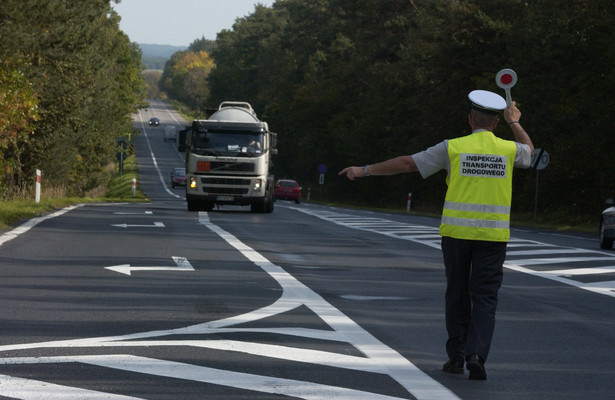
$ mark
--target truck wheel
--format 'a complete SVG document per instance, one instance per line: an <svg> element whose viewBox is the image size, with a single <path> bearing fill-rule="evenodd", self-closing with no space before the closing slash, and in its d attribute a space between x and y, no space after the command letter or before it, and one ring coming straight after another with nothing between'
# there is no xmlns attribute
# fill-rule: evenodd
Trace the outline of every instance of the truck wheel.
<svg viewBox="0 0 615 400"><path fill-rule="evenodd" d="M272 195L269 195L264 205L265 210L263 211L266 213L272 213L274 209L274 199Z"/></svg>
<svg viewBox="0 0 615 400"><path fill-rule="evenodd" d="M614 241L613 238L610 238L605 235L604 221L601 220L600 224L599 233L600 247L603 249L611 249L613 245Z"/></svg>
<svg viewBox="0 0 615 400"><path fill-rule="evenodd" d="M198 201L188 198L187 201L187 205L188 211L199 211L199 206Z"/></svg>

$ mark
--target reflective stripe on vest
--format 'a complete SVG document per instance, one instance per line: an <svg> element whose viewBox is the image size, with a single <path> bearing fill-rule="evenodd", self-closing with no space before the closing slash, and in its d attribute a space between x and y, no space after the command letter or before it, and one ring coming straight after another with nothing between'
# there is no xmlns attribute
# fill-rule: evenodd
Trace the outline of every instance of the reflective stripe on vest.
<svg viewBox="0 0 615 400"><path fill-rule="evenodd" d="M449 185L443 210L440 231L440 235L463 239L493 241L509 241L509 221L512 192L512 173L516 151L515 142L499 139L489 131L480 131L468 136L448 141L448 150L451 167L450 175L447 181Z"/></svg>

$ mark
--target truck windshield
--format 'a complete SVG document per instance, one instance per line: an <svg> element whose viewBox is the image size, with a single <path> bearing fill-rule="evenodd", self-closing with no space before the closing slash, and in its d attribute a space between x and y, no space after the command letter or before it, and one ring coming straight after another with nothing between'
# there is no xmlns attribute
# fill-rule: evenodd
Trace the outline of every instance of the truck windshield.
<svg viewBox="0 0 615 400"><path fill-rule="evenodd" d="M195 153L202 155L231 156L238 156L251 157L260 155L263 151L263 134L258 132L224 131L215 131L209 130L207 131L197 131L193 139L193 149Z"/></svg>

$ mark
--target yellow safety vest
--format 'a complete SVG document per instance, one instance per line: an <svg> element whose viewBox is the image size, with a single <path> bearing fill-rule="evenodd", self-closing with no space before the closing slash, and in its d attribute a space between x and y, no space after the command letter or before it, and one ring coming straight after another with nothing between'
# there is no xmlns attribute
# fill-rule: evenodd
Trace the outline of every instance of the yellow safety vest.
<svg viewBox="0 0 615 400"><path fill-rule="evenodd" d="M509 238L510 207L512 198L512 183L513 169L516 152L516 144L512 141L500 139L491 132L485 130L476 132L470 135L448 141L448 153L451 169L447 181L448 185L440 228L440 235L461 239L507 242Z"/></svg>

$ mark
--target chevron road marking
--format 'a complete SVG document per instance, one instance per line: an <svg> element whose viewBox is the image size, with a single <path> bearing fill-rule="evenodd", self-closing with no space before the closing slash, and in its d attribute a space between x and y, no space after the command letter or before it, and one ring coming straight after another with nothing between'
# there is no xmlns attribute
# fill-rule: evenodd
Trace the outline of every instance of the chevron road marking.
<svg viewBox="0 0 615 400"><path fill-rule="evenodd" d="M585 283L568 278L572 276L593 275L599 273L614 273L611 266L581 268L561 269L554 271L544 271L532 269L527 266L579 263L615 263L615 255L607 252L596 251L577 248L568 248L540 242L511 238L507 248L536 248L532 250L515 250L507 251L507 257L504 267L509 269L555 281L603 295L615 297L615 281L602 281L590 283ZM388 220L383 218L363 217L331 211L321 210L309 210L304 207L280 206L298 211L348 228L368 231L403 240L408 240L434 248L440 249L441 238L438 232L438 228L404 223ZM574 257L562 256L574 253L581 256ZM528 255L528 258L515 258ZM552 257L540 257L545 255L552 255Z"/></svg>

